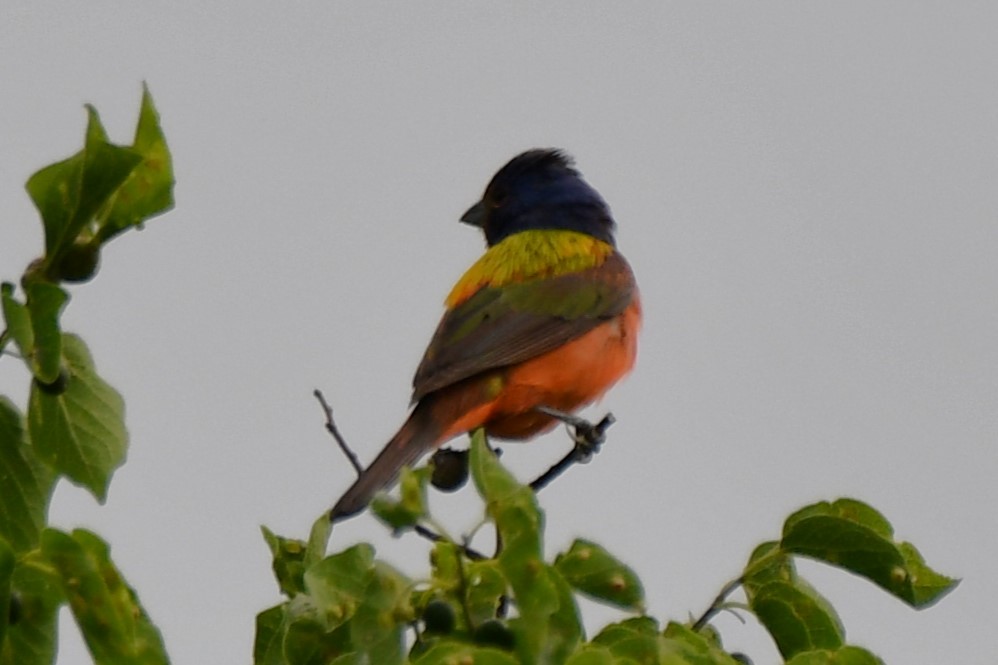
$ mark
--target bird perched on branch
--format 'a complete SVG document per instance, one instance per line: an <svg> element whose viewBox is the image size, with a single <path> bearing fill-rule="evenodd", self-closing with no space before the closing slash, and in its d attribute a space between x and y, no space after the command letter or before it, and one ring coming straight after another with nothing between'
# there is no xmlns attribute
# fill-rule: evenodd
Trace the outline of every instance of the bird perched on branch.
<svg viewBox="0 0 998 665"><path fill-rule="evenodd" d="M414 376L413 409L404 425L334 506L329 517L334 521L356 514L367 505L375 493L393 484L403 466L412 465L426 452L459 435L483 427L491 438L524 439L552 429L558 421L537 409L544 407L568 413L594 401L634 367L641 309L636 283L629 265L615 247L614 222L606 202L580 175L567 155L554 149L534 149L516 156L495 174L482 197L460 220L483 230L488 247L483 256L461 277L445 300L446 310Z"/></svg>

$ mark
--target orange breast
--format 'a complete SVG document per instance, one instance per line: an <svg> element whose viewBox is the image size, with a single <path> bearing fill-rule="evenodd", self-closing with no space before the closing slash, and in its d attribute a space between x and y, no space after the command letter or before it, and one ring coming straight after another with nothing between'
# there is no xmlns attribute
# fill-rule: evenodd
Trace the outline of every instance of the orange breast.
<svg viewBox="0 0 998 665"><path fill-rule="evenodd" d="M557 421L534 410L540 406L571 412L598 399L611 387L631 370L636 360L638 334L641 321L641 307L636 293L634 300L620 315L554 350L522 363L464 382L460 389L468 398L465 403L471 408L455 418L445 432L445 440L484 425L489 436L513 439L527 438L553 428ZM481 398L482 391L495 391L495 397L483 403ZM453 407L459 399L450 402Z"/></svg>

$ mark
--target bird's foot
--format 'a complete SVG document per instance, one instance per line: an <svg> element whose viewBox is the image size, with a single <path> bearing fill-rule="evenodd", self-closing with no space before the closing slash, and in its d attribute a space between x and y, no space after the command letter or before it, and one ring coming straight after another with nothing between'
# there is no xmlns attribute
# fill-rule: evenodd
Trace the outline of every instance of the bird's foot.
<svg viewBox="0 0 998 665"><path fill-rule="evenodd" d="M573 464L581 462L588 462L604 442L606 438L605 431L616 420L610 412L595 424L571 414L546 407L537 407L537 411L561 421L565 423L575 444L572 450L543 474L530 483L530 487L536 492L541 490Z"/></svg>
<svg viewBox="0 0 998 665"><path fill-rule="evenodd" d="M575 462L587 462L599 449L606 439L606 430L616 421L612 413L607 413L600 421L595 424L576 415L548 407L538 406L537 411L563 422L575 444Z"/></svg>

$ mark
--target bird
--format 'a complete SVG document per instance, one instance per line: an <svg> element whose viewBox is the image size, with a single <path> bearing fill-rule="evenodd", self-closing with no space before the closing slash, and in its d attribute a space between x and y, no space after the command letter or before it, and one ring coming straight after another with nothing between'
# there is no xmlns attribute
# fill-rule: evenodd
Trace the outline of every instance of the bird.
<svg viewBox="0 0 998 665"><path fill-rule="evenodd" d="M333 523L361 512L377 492L391 487L403 467L413 465L423 454L462 434L483 428L489 438L525 440L550 430L558 423L552 412L570 413L595 401L634 368L642 308L633 271L615 243L615 223L607 203L577 170L573 159L560 149L538 148L519 153L495 173L480 199L459 220L482 230L487 246L483 255L458 280L445 299L445 311L415 372L410 413L402 426L341 497L328 514Z"/></svg>

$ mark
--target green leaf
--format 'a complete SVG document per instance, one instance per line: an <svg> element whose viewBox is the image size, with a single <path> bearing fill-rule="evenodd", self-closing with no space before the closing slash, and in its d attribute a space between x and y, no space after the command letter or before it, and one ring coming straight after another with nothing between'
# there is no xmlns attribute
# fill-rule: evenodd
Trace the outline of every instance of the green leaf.
<svg viewBox="0 0 998 665"><path fill-rule="evenodd" d="M141 109L132 150L141 156L141 161L114 194L98 234L101 241L105 242L128 228L141 224L144 220L167 211L174 206L173 192L174 180L171 155L161 128L158 114L148 87L144 85Z"/></svg>
<svg viewBox="0 0 998 665"><path fill-rule="evenodd" d="M689 628L671 621L663 633L665 657L661 658L663 663L688 663L692 665L739 665L739 661L721 649L719 645L705 636L695 632Z"/></svg>
<svg viewBox="0 0 998 665"><path fill-rule="evenodd" d="M606 646L611 653L619 659L626 658L639 663L659 663L664 656L664 649L665 645L663 637L658 634L648 635L634 634L620 639Z"/></svg>
<svg viewBox="0 0 998 665"><path fill-rule="evenodd" d="M591 643L606 649L616 658L630 658L639 663L659 663L663 641L657 622L649 617L637 617L608 625L595 636Z"/></svg>
<svg viewBox="0 0 998 665"><path fill-rule="evenodd" d="M792 558L780 548L780 542L770 541L761 544L755 548L742 574L742 584L747 594L751 594L765 584L776 581L791 582L797 579L796 569Z"/></svg>
<svg viewBox="0 0 998 665"><path fill-rule="evenodd" d="M481 560L467 563L464 571L466 591L465 606L475 626L495 617L501 598L507 593L508 584L497 561L493 560Z"/></svg>
<svg viewBox="0 0 998 665"><path fill-rule="evenodd" d="M342 626L332 631L327 631L320 622L302 617L300 617L287 623L282 645L282 662L291 665L326 665L332 662L338 663L353 662L349 660L339 660L351 655L357 655L350 642L350 634L349 625Z"/></svg>
<svg viewBox="0 0 998 665"><path fill-rule="evenodd" d="M303 577L305 569L306 544L302 540L284 538L275 534L266 527L261 525L263 536L271 551L272 557L272 567L281 592L290 597L304 591Z"/></svg>
<svg viewBox="0 0 998 665"><path fill-rule="evenodd" d="M844 630L836 613L829 603L802 580L798 578L794 582L774 581L767 583L749 595L750 607L772 636L784 658L788 659L799 653L819 649L837 649L844 645L845 637Z"/></svg>
<svg viewBox="0 0 998 665"><path fill-rule="evenodd" d="M465 665L521 665L521 661L505 651L489 647L483 647L451 641L446 641L435 645L412 661L412 665Z"/></svg>
<svg viewBox="0 0 998 665"><path fill-rule="evenodd" d="M625 609L636 611L643 611L644 601L644 592L640 581L634 571L615 558L599 545L582 539L577 539L566 553L560 554L555 561L555 566L569 584L580 592L596 600Z"/></svg>
<svg viewBox="0 0 998 665"><path fill-rule="evenodd" d="M20 553L35 548L45 524L47 510L55 482L55 473L37 458L26 439L22 417L13 403L5 396L0 396L0 536L8 542L15 552Z"/></svg>
<svg viewBox="0 0 998 665"><path fill-rule="evenodd" d="M42 533L41 544L42 553L58 573L62 588L89 649L95 660L102 663L149 665L169 662L159 632L147 617L134 592L126 583L109 557L109 547L103 540L89 531L75 530L71 535L52 529L47 529Z"/></svg>
<svg viewBox="0 0 998 665"><path fill-rule="evenodd" d="M34 334L32 329L30 316L27 307L14 298L14 285L5 281L0 288L0 300L2 300L2 309L6 327L5 339L8 337L14 341L21 355L30 366L30 360L34 347Z"/></svg>
<svg viewBox="0 0 998 665"><path fill-rule="evenodd" d="M835 651L815 651L802 653L787 661L785 665L883 665L883 661L872 653L862 648L851 646L847 646Z"/></svg>
<svg viewBox="0 0 998 665"><path fill-rule="evenodd" d="M499 462L495 455L488 447L483 429L474 431L471 441L470 464L474 480L479 493L485 501L488 514L497 524L498 528L507 530L512 539L525 541L540 554L540 535L543 519L533 492L527 487L519 483ZM527 520L521 524L511 519L521 512ZM503 533L504 543L507 534Z"/></svg>
<svg viewBox="0 0 998 665"><path fill-rule="evenodd" d="M352 617L363 600L364 593L373 574L374 550L369 544L359 544L341 552L327 557L306 570L303 577L305 590L319 612L325 628L330 630L340 625Z"/></svg>
<svg viewBox="0 0 998 665"><path fill-rule="evenodd" d="M97 212L143 159L141 155L131 150L110 144L94 107L87 106L88 126L83 150L70 158L41 169L29 178L26 188L43 219L46 241L46 270L57 264L61 255L92 222Z"/></svg>
<svg viewBox="0 0 998 665"><path fill-rule="evenodd" d="M608 625L602 629L592 641L595 644L609 646L621 640L640 635L648 636L657 635L660 631L657 621L650 617L643 616L628 619Z"/></svg>
<svg viewBox="0 0 998 665"><path fill-rule="evenodd" d="M904 560L904 566L911 588L914 607L921 608L931 606L959 584L959 581L940 574L925 565L924 559L915 546L907 542L898 543L898 548Z"/></svg>
<svg viewBox="0 0 998 665"><path fill-rule="evenodd" d="M899 543L894 540L892 527L882 515L866 504L852 499L840 499L832 503L822 502L805 508L791 515L785 522L781 546L785 551L818 559L867 578L915 608L928 607L957 586L958 581L939 574L927 567L916 549L910 543Z"/></svg>
<svg viewBox="0 0 998 665"><path fill-rule="evenodd" d="M447 540L441 540L436 542L431 550L430 557L432 580L434 586L445 591L451 591L460 588L461 580L460 562L459 557L461 556L459 548L455 543Z"/></svg>
<svg viewBox="0 0 998 665"><path fill-rule="evenodd" d="M255 665L284 665L285 661L283 656L284 622L285 613L284 603L270 608L259 613L256 618L256 626L254 642L254 657L253 661Z"/></svg>
<svg viewBox="0 0 998 665"><path fill-rule="evenodd" d="M614 665L618 662L609 649L599 646L591 644L584 645L566 661L566 665Z"/></svg>
<svg viewBox="0 0 998 665"><path fill-rule="evenodd" d="M32 175L26 183L26 188L42 218L45 232L46 252L50 255L54 255L62 245L68 245L76 235L71 233L75 214L79 204L81 181L85 156L82 151L72 157L45 167Z"/></svg>
<svg viewBox="0 0 998 665"><path fill-rule="evenodd" d="M335 658L331 661L328 662L328 665L368 665L368 662L364 656L365 655L355 652L349 652Z"/></svg>
<svg viewBox="0 0 998 665"><path fill-rule="evenodd" d="M393 529L398 530L413 527L427 515L426 500L426 488L433 470L427 466L414 470L405 467L401 470L400 481L400 500L395 500L384 494L379 494L371 501L371 508L376 517Z"/></svg>
<svg viewBox="0 0 998 665"><path fill-rule="evenodd" d="M670 623L664 632L659 632L657 622L647 617L639 617L608 626L593 639L592 644L603 647L615 657L615 663L626 663L681 665L738 665L736 661L711 641L690 629L675 623ZM589 661L583 660L578 663L571 659L571 665L588 665ZM602 664L605 660L593 660L593 664Z"/></svg>
<svg viewBox="0 0 998 665"><path fill-rule="evenodd" d="M325 557L332 528L332 524L327 513L323 512L316 520L312 526L307 544L304 560L306 567L310 567L321 560Z"/></svg>
<svg viewBox="0 0 998 665"><path fill-rule="evenodd" d="M6 643L0 649L0 665L50 665L55 662L57 646L58 610L64 600L59 581L36 549L23 557L14 568L12 590L18 597L20 610L18 622L8 625Z"/></svg>
<svg viewBox="0 0 998 665"><path fill-rule="evenodd" d="M543 517L533 492L529 488L519 484L509 472L500 465L493 452L487 447L483 430L477 430L471 438L470 467L475 484L486 503L487 512L495 523L504 547L498 558L500 569L512 588L520 616L510 623L516 635L516 652L524 663L547 662L569 646L563 641L564 637L551 629L551 618L559 609L561 601L558 588L551 577L552 569L543 561L541 536Z"/></svg>
<svg viewBox="0 0 998 665"><path fill-rule="evenodd" d="M563 662L568 656L576 650L584 635L581 617L570 586L558 572L551 566L547 566L547 571L557 593L558 603L558 609L550 616L550 628L547 651L549 655L548 662Z"/></svg>
<svg viewBox="0 0 998 665"><path fill-rule="evenodd" d="M0 651L2 651L7 630L11 611L12 589L12 580L15 564L15 553L11 547L4 538L0 537Z"/></svg>
<svg viewBox="0 0 998 665"><path fill-rule="evenodd" d="M124 462L127 445L127 435L124 423L124 404L120 394L98 376L88 349L80 338L66 333L63 337L63 353L69 376L63 394L51 394L35 383L31 387L28 409L28 430L34 451L54 469L87 488L100 502L104 502L112 472Z"/></svg>
<svg viewBox="0 0 998 665"><path fill-rule="evenodd" d="M751 609L773 637L785 659L801 652L818 649L838 648L844 644L845 636L844 630L834 608L819 594L798 576L792 558L775 542L767 542L757 547L752 554L743 574L742 581Z"/></svg>
<svg viewBox="0 0 998 665"><path fill-rule="evenodd" d="M386 564L376 561L368 582L360 597L360 603L351 622L351 638L353 647L368 656L367 661L386 665L401 664L405 658L403 632L405 625L416 619L409 602L409 591L412 583L403 575Z"/></svg>
<svg viewBox="0 0 998 665"><path fill-rule="evenodd" d="M59 316L69 297L65 291L56 285L43 281L32 281L26 284L27 306L34 337L34 347L31 354L33 374L42 384L53 384L59 378L62 360L62 336L59 324Z"/></svg>

